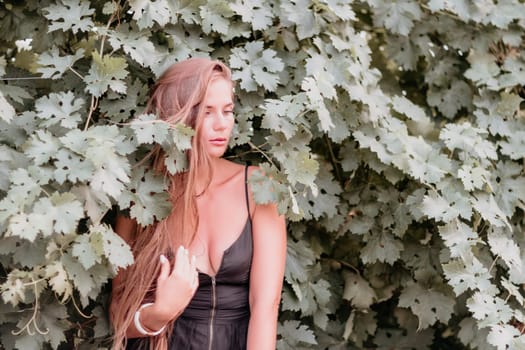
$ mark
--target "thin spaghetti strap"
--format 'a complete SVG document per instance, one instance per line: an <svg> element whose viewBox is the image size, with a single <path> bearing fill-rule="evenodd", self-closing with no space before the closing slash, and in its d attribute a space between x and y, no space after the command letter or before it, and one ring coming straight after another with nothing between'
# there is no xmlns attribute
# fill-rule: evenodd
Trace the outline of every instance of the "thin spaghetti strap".
<svg viewBox="0 0 525 350"><path fill-rule="evenodd" d="M251 214L249 202L248 182L248 165L246 165L245 168L245 195L246 203L248 214L248 218L250 221L251 224Z"/></svg>

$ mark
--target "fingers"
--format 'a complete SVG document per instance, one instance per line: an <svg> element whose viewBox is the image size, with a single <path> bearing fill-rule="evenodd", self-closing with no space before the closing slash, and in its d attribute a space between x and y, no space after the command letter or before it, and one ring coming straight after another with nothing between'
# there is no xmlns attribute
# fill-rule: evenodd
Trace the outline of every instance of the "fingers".
<svg viewBox="0 0 525 350"><path fill-rule="evenodd" d="M196 260L195 256L189 257L189 251L181 245L177 251L176 255L176 259L174 268L172 272L172 275L186 276L187 279L190 283L193 279L193 278L197 271L196 266Z"/></svg>
<svg viewBox="0 0 525 350"><path fill-rule="evenodd" d="M158 278L159 280L163 280L167 279L170 273L170 265L168 260L164 255L160 255L161 270Z"/></svg>

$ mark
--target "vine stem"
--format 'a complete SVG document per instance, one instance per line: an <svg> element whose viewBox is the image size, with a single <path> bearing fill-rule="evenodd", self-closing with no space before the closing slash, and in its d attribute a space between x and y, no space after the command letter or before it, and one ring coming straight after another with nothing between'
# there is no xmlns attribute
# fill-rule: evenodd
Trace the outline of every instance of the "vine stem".
<svg viewBox="0 0 525 350"><path fill-rule="evenodd" d="M264 156L275 168L279 169L268 155L261 149L252 142L250 140L248 143L250 146L251 147L256 150Z"/></svg>
<svg viewBox="0 0 525 350"><path fill-rule="evenodd" d="M78 313L85 318L87 318L88 319L93 317L93 314L89 315L84 314L80 309L76 303L75 299L73 294L72 293L71 297L73 304Z"/></svg>
<svg viewBox="0 0 525 350"><path fill-rule="evenodd" d="M490 273L495 266L495 265L499 258L499 255L496 255L495 259L494 257L494 260L491 265L488 272Z"/></svg>
<svg viewBox="0 0 525 350"><path fill-rule="evenodd" d="M36 285L44 279L40 279L36 281L32 279L32 282L27 284L28 285L32 284L34 288L35 300L33 311L32 315L28 322L21 328L17 331L12 330L11 333L16 336L20 335L24 330L27 330L28 335L34 336L36 334L30 329L30 325L33 324L35 329L39 334L44 335L49 333L49 328L44 331L40 329L36 321L38 313L39 307L39 300L38 293Z"/></svg>
<svg viewBox="0 0 525 350"><path fill-rule="evenodd" d="M86 131L88 127L92 117L93 113L97 107L98 105L98 98L94 96L92 96L91 101L90 108L86 122L84 129L84 131ZM99 50L101 57L103 54L104 46L106 38L106 34L103 34L101 40L100 46L100 50ZM114 19L116 14L114 13L113 13L108 20L107 24L106 25L106 33L109 29ZM78 75L83 79L79 74L76 75ZM73 72L75 72L74 69Z"/></svg>
<svg viewBox="0 0 525 350"><path fill-rule="evenodd" d="M92 117L93 113L97 107L98 103L98 97L97 99L94 95L93 97L92 95L90 109L88 115L84 129L85 132L87 130Z"/></svg>

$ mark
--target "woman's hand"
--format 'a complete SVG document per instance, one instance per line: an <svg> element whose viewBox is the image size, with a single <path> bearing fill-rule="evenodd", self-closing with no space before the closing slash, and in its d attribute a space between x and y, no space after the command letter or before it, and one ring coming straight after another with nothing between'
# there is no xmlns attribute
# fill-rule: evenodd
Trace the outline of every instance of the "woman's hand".
<svg viewBox="0 0 525 350"><path fill-rule="evenodd" d="M161 262L161 270L157 280L157 285L155 293L155 303L149 308L150 314L144 325L153 330L159 329L164 325L179 315L190 302L198 286L198 273L196 267L195 256L189 257L188 250L181 246L177 250L174 267L170 274L170 264L167 258L162 254L160 258Z"/></svg>

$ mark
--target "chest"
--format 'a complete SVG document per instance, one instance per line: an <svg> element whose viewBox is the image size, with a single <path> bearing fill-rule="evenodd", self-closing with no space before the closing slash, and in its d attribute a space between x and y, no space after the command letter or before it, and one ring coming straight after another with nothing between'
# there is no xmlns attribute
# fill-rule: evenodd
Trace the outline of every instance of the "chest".
<svg viewBox="0 0 525 350"><path fill-rule="evenodd" d="M223 191L217 191L199 198L197 202L197 206L199 217L199 221L195 238L190 246L191 253L196 256L197 264L199 271L212 275L216 273L220 267L225 252L238 240L244 229L249 215L245 199L244 189L239 190L240 185L233 188L227 188Z"/></svg>

